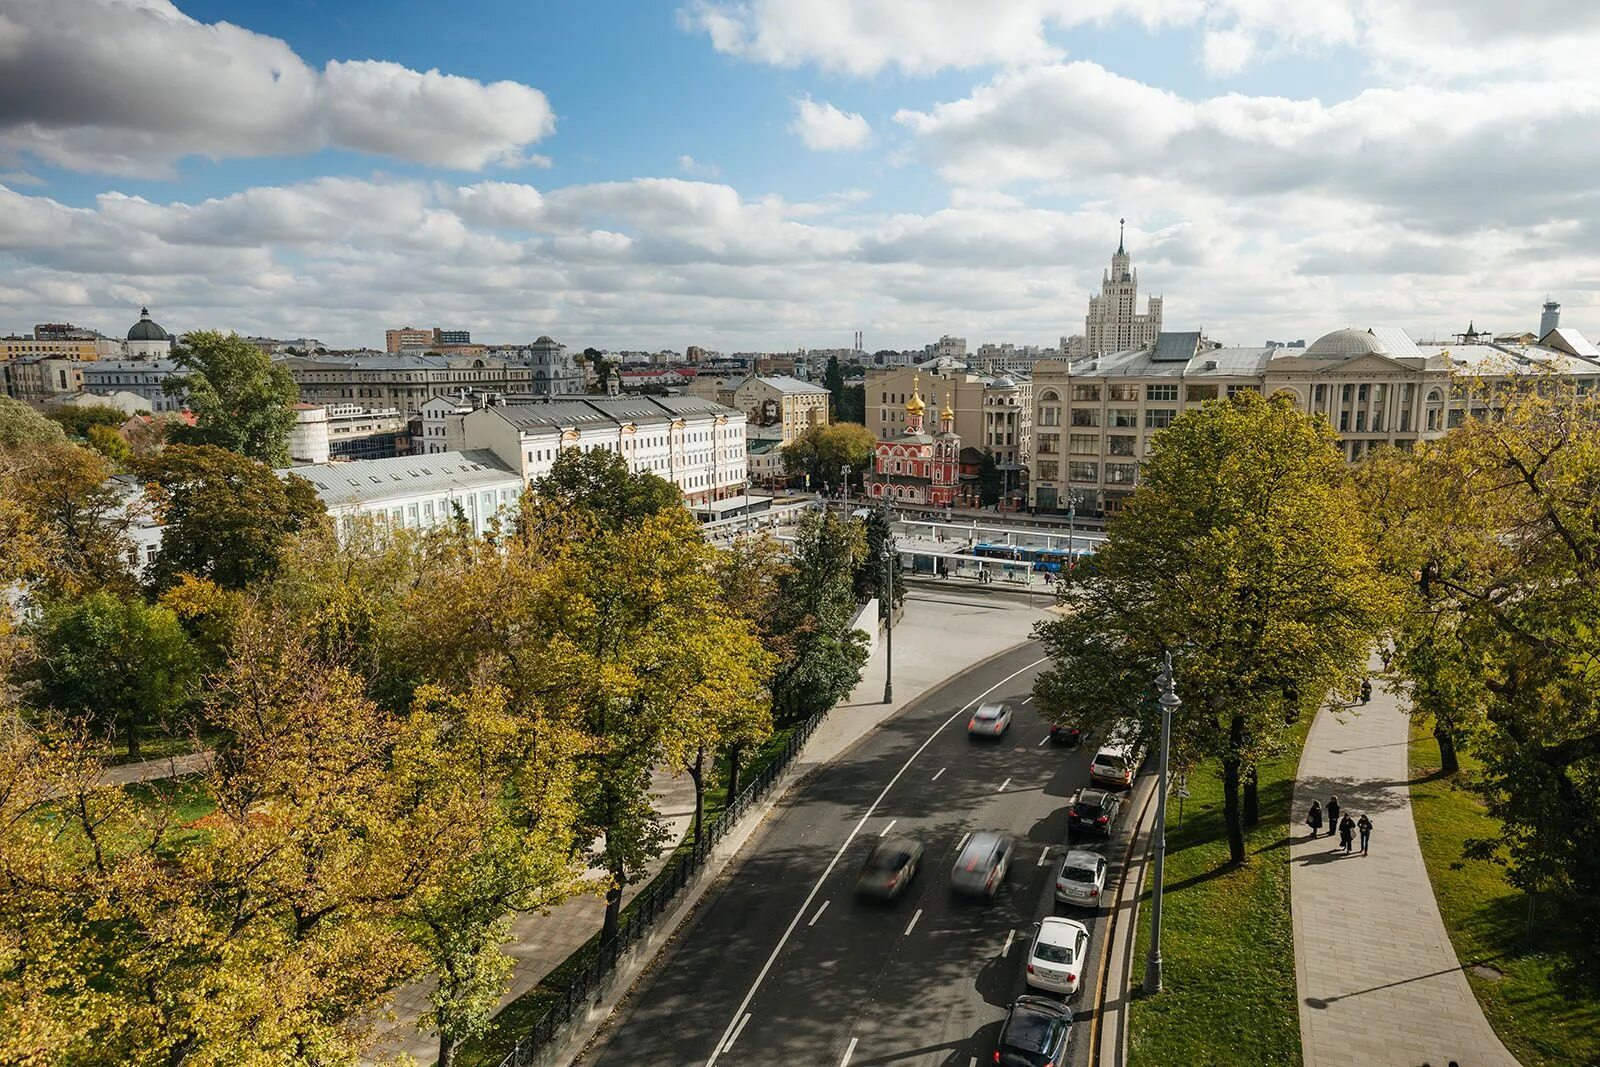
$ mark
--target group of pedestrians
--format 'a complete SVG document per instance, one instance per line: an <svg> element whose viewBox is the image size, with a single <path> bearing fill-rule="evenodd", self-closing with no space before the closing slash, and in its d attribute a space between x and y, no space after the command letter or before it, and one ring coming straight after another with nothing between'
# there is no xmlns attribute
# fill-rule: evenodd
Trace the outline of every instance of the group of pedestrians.
<svg viewBox="0 0 1600 1067"><path fill-rule="evenodd" d="M1357 819L1353 819L1347 810L1341 814L1341 807L1337 796L1331 796L1325 807L1315 800L1311 804L1306 821L1312 832L1312 837L1320 836L1325 814L1329 837L1337 832L1340 844L1346 854L1351 853L1355 838L1359 834L1361 856L1367 855L1373 823L1365 812Z"/></svg>

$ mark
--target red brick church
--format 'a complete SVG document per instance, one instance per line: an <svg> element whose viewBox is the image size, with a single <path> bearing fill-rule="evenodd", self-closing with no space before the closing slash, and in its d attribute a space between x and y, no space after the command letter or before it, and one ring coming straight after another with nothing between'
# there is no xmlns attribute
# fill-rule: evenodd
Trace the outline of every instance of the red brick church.
<svg viewBox="0 0 1600 1067"><path fill-rule="evenodd" d="M892 439L880 440L875 447L874 467L866 482L866 491L870 498L890 503L904 503L946 507L955 505L960 479L960 437L953 431L954 416L948 396L940 416L939 433L930 435L923 429L926 406L920 395L920 375L914 378L913 394L905 406L907 417L904 431Z"/></svg>

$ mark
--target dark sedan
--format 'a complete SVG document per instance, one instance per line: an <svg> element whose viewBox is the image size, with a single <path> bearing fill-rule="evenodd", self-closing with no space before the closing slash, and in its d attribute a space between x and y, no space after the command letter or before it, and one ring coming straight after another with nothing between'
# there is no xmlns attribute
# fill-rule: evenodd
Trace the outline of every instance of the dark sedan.
<svg viewBox="0 0 1600 1067"><path fill-rule="evenodd" d="M923 853L922 845L913 840L902 837L889 837L878 842L858 876L857 890L860 895L888 900L895 899L904 892L917 872Z"/></svg>
<svg viewBox="0 0 1600 1067"><path fill-rule="evenodd" d="M1059 1001L1040 996L1026 995L1017 999L1011 1007L1002 1028L993 1061L1001 1067L1055 1067L1066 1064L1066 1051L1073 1019L1072 1010Z"/></svg>
<svg viewBox="0 0 1600 1067"><path fill-rule="evenodd" d="M1115 829L1122 804L1121 795L1100 789L1086 788L1078 792L1068 810L1068 820L1069 832L1075 834L1091 834L1110 838Z"/></svg>
<svg viewBox="0 0 1600 1067"><path fill-rule="evenodd" d="M992 900L1004 881L1014 850L1014 841L1009 835L992 832L978 832L971 835L962 849L952 872L952 889L956 892L973 896L981 896Z"/></svg>

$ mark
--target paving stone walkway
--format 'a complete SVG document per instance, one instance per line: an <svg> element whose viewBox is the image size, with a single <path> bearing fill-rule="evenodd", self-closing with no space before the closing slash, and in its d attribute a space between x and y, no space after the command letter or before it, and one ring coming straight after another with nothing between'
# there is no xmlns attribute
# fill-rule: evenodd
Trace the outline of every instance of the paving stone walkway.
<svg viewBox="0 0 1600 1067"><path fill-rule="evenodd" d="M1462 1067L1514 1067L1517 1063L1489 1026L1468 984L1442 922L1423 861L1411 813L1408 762L1408 714L1399 697L1378 686L1369 705L1350 709L1323 708L1312 726L1299 767L1291 826L1292 904L1300 1019L1305 1067L1443 1067L1453 1060ZM1374 824L1369 855L1344 854L1324 823L1322 837L1312 840L1303 819L1313 798L1325 804L1333 795L1355 819L1365 812Z"/></svg>

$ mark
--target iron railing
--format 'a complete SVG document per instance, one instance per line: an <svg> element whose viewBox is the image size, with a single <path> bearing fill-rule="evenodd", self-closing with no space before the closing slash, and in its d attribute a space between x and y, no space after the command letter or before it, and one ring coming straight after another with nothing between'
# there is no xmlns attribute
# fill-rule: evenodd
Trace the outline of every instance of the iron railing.
<svg viewBox="0 0 1600 1067"><path fill-rule="evenodd" d="M779 754L734 797L715 820L706 826L698 846L677 851L622 912L616 937L606 943L592 938L558 969L572 974L560 996L503 1059L498 1067L529 1067L543 1049L555 1043L616 966L623 953L644 937L707 863L715 846L735 827L742 817L778 782L827 712L816 714L796 728Z"/></svg>

